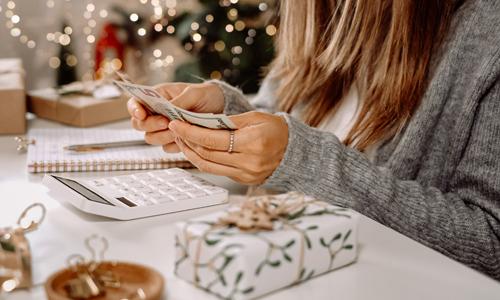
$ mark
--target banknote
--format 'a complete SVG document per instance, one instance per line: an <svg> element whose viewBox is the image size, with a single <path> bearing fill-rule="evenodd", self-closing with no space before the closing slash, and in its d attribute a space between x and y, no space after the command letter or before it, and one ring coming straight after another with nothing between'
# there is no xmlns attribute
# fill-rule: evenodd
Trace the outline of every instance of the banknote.
<svg viewBox="0 0 500 300"><path fill-rule="evenodd" d="M214 129L237 129L234 124L227 116L223 114L201 113L197 113L185 110L174 105L166 99L152 87L135 84L128 81L113 81L116 85L134 97L152 113L162 115L171 120L180 120L203 127Z"/></svg>

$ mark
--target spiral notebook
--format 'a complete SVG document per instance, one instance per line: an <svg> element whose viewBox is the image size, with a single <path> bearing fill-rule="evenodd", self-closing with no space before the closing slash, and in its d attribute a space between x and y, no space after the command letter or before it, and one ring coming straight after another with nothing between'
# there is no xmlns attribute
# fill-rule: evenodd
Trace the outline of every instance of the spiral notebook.
<svg viewBox="0 0 500 300"><path fill-rule="evenodd" d="M65 146L77 144L103 143L143 139L143 133L130 129L90 129L65 128L61 129L33 129L29 131L28 137L33 143L28 146L27 164L29 172L34 173L63 172L108 171L158 169L174 167L188 168L192 167L183 154L173 154L165 153L160 146L152 146L146 145L112 148L105 149L101 151L89 152L76 152L64 149Z"/></svg>

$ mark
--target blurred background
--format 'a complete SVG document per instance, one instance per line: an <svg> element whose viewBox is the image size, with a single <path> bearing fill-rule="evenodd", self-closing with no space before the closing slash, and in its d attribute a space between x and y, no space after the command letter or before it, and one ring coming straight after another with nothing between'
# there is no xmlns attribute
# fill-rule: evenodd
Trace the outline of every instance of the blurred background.
<svg viewBox="0 0 500 300"><path fill-rule="evenodd" d="M202 79L222 79L241 88L247 93L256 93L265 66L274 58L273 38L276 34L276 1L271 0L0 0L0 58L21 57L26 71L27 89L53 87L79 80L86 81L100 78L116 70L123 70L135 81L145 84L154 84L167 81L181 81L198 82Z"/></svg>

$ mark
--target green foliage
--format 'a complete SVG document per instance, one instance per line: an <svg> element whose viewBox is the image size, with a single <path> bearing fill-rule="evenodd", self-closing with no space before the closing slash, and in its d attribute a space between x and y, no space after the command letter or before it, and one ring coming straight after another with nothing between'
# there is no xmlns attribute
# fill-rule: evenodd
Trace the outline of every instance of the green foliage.
<svg viewBox="0 0 500 300"><path fill-rule="evenodd" d="M193 60L178 67L175 73L177 81L199 82L203 78L219 77L233 85L241 87L244 92L253 93L257 91L263 74L262 68L268 65L274 56L273 38L265 32L265 24L261 24L255 27L250 27L262 13L257 6L237 3L224 6L217 0L199 0L203 7L202 11L198 12L185 13L169 22L176 27L175 36L193 56ZM244 29L238 30L234 27L237 21L243 21L246 25ZM227 15L231 9L236 9L238 13L237 18L231 18ZM193 36L196 32L202 35L201 41L194 41ZM193 30L191 26L195 22L199 25L199 29ZM227 25L232 25L235 30L228 32L226 28ZM207 14L213 16L213 21L207 22ZM215 47L215 43L224 44L223 49Z"/></svg>
<svg viewBox="0 0 500 300"><path fill-rule="evenodd" d="M342 237L342 233L338 233L331 238L329 242L324 238L322 237L319 239L320 245L328 249L330 257L329 269L333 268L333 263L336 256L340 251L345 250L353 250L355 245L351 244L346 244L346 242L350 235L352 231L350 228L345 234L343 238ZM341 244L338 246L333 247L335 246L333 245L338 245L338 243L334 243L337 241L341 239L342 238Z"/></svg>

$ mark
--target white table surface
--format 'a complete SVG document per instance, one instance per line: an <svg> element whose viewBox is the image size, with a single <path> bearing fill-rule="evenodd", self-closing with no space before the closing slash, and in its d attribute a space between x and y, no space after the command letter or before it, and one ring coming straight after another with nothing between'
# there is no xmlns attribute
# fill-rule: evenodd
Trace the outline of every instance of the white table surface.
<svg viewBox="0 0 500 300"><path fill-rule="evenodd" d="M47 218L38 231L28 234L33 253L34 274L37 285L30 291L19 291L8 295L6 299L44 299L43 282L52 272L64 266L66 258L73 253L87 254L82 240L94 232L106 237L111 245L106 258L139 263L153 267L163 274L166 279L166 291L164 299L217 299L176 277L173 273L174 263L174 251L173 222L223 209L221 206L131 221L117 221L82 213L71 207L61 204L47 195L47 189L40 183L42 175L28 174L26 170L26 154L17 154L13 136L0 136L0 226L13 225L22 210L32 202L42 202L48 209ZM300 285L273 293L263 298L268 300L321 299L500 299L500 283L363 216L359 225L359 237L360 249L358 261L349 266L315 278ZM205 178L230 190L232 195L243 194L246 188L224 178L201 174ZM46 128L63 126L58 124L34 118L29 124L29 128ZM129 123L125 121L104 126L110 128L127 128ZM110 173L71 173L80 176L106 176Z"/></svg>

